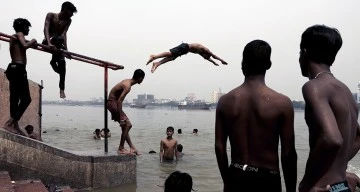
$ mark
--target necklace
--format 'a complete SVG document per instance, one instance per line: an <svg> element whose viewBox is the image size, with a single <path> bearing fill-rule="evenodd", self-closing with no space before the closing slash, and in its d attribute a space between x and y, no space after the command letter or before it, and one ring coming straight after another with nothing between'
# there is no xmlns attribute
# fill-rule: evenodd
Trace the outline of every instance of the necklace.
<svg viewBox="0 0 360 192"><path fill-rule="evenodd" d="M315 77L313 78L315 79L320 75L324 73L326 73L332 75L333 75L331 72L327 71L324 71L317 73Z"/></svg>
<svg viewBox="0 0 360 192"><path fill-rule="evenodd" d="M60 24L64 21L59 19L59 14L56 14L56 19L58 23L58 25L62 25Z"/></svg>

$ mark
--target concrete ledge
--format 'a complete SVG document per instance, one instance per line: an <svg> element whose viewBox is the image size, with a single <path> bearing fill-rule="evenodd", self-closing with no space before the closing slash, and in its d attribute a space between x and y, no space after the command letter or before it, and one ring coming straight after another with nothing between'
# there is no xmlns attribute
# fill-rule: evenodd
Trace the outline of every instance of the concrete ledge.
<svg viewBox="0 0 360 192"><path fill-rule="evenodd" d="M63 150L36 140L21 136L9 133L0 128L0 170L4 170L9 171L12 178L16 180L31 179L41 179L44 183L49 184L54 183L64 185L68 185L74 188L100 188L113 187L136 182L136 156L123 155L119 155L115 152L105 154L104 151L99 151L72 152Z"/></svg>

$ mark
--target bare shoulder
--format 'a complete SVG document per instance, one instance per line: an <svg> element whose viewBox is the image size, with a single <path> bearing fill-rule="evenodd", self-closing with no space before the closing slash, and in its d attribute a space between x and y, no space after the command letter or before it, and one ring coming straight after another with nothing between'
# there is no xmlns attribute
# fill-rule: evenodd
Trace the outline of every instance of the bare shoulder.
<svg viewBox="0 0 360 192"><path fill-rule="evenodd" d="M293 107L291 99L287 96L283 94L269 88L271 96L271 98L274 102L277 108L285 110L287 113L289 110L293 110Z"/></svg>
<svg viewBox="0 0 360 192"><path fill-rule="evenodd" d="M320 91L321 87L314 81L311 80L309 81L303 85L302 90L303 95L305 100L312 100L318 98L322 91Z"/></svg>
<svg viewBox="0 0 360 192"><path fill-rule="evenodd" d="M53 18L56 14L57 13L49 12L48 12L46 16L49 18Z"/></svg>

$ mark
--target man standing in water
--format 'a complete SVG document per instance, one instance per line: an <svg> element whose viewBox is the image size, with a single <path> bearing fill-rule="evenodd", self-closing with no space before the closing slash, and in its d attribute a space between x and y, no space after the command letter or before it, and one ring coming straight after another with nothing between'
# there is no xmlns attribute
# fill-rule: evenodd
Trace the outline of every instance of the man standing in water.
<svg viewBox="0 0 360 192"><path fill-rule="evenodd" d="M179 156L177 149L177 140L173 138L172 137L174 133L174 128L170 126L166 129L167 137L161 140L160 145L160 150L159 154L160 158L160 162L167 161L173 161L175 156L177 161L179 159L178 154Z"/></svg>
<svg viewBox="0 0 360 192"><path fill-rule="evenodd" d="M13 27L16 32L13 36L10 41L10 53L12 61L8 66L6 72L6 76L9 81L10 97L10 119L5 123L4 128L8 131L17 134L26 135L21 130L18 124L18 122L27 108L31 102L31 98L30 94L26 68L27 62L26 50L38 42L34 39L30 41L26 41L25 38L29 33L29 28L31 25L29 21L22 18L18 18L13 22Z"/></svg>
<svg viewBox="0 0 360 192"><path fill-rule="evenodd" d="M300 56L299 61L302 75L310 80L302 86L302 91L305 103L305 118L309 131L309 137L310 153L307 161L305 173L303 178L299 185L299 191L302 192L314 191L318 188L322 189L326 188L331 191L344 192L350 191L346 178L346 172L348 161L354 157L358 151L360 146L358 116L358 108L351 92L346 85L334 77L330 70L338 52L342 45L342 39L339 30L322 25L315 25L305 30L302 35L300 46Z"/></svg>
<svg viewBox="0 0 360 192"><path fill-rule="evenodd" d="M260 40L254 40L246 45L243 52L242 71L245 76L245 80L243 84L221 97L218 104L216 112L215 135L215 149L219 168L224 184L224 191L227 192L247 191L258 192L270 191L275 192L281 192L281 179L279 169L279 158L278 153L279 137L281 142L281 160L284 178L287 192L296 192L297 170L297 156L295 148L294 135L294 112L292 104L289 98L267 87L265 83L265 76L266 72L271 66L271 47L267 42ZM231 148L231 163L229 167L226 148L228 136L229 137Z"/></svg>
<svg viewBox="0 0 360 192"><path fill-rule="evenodd" d="M139 151L135 147L131 141L129 134L129 132L132 127L132 125L129 119L123 111L122 106L124 100L126 96L130 91L132 86L136 84L141 84L145 76L144 70L138 69L134 73L132 79L126 79L115 85L111 90L107 101L107 105L108 109L111 113L113 120L119 123L122 130L121 138L120 143L118 150L118 154L131 154L135 153L136 155L140 155ZM128 151L124 148L125 140L130 145L130 151Z"/></svg>
<svg viewBox="0 0 360 192"><path fill-rule="evenodd" d="M67 43L67 32L72 22L71 18L77 11L76 7L70 2L63 2L60 13L48 13L46 17L44 28L44 32L45 38L42 44L47 44L50 48L54 49L55 46L58 49L68 50ZM66 96L64 91L65 87L66 64L65 59L63 54L57 51L54 51L50 63L54 71L59 74L60 78L59 82L60 94L60 98L65 98ZM71 58L70 56L67 58Z"/></svg>

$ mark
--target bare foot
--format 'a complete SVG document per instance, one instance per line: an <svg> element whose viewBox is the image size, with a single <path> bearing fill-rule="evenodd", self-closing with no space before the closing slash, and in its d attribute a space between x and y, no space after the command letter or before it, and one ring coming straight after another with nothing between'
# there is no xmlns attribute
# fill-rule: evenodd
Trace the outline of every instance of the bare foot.
<svg viewBox="0 0 360 192"><path fill-rule="evenodd" d="M11 133L16 134L20 134L15 127L14 121L12 118L10 119L3 125L3 129Z"/></svg>
<svg viewBox="0 0 360 192"><path fill-rule="evenodd" d="M150 55L150 57L147 63L145 64L147 65L153 61L154 59L155 61L155 59L154 55Z"/></svg>
<svg viewBox="0 0 360 192"><path fill-rule="evenodd" d="M225 61L221 61L222 64L226 65L229 64Z"/></svg>
<svg viewBox="0 0 360 192"><path fill-rule="evenodd" d="M15 121L14 126L14 128L18 131L20 135L27 136L20 128L17 121Z"/></svg>
<svg viewBox="0 0 360 192"><path fill-rule="evenodd" d="M62 99L66 98L66 96L64 90L60 90L60 98L64 98Z"/></svg>
<svg viewBox="0 0 360 192"><path fill-rule="evenodd" d="M124 148L122 149L118 149L117 153L121 155L127 154L125 155L131 155L131 153L127 150Z"/></svg>
<svg viewBox="0 0 360 192"><path fill-rule="evenodd" d="M140 155L142 154L136 149L130 149L130 153L132 153L139 156Z"/></svg>
<svg viewBox="0 0 360 192"><path fill-rule="evenodd" d="M154 62L151 70L152 73L156 70L159 65L158 62Z"/></svg>

